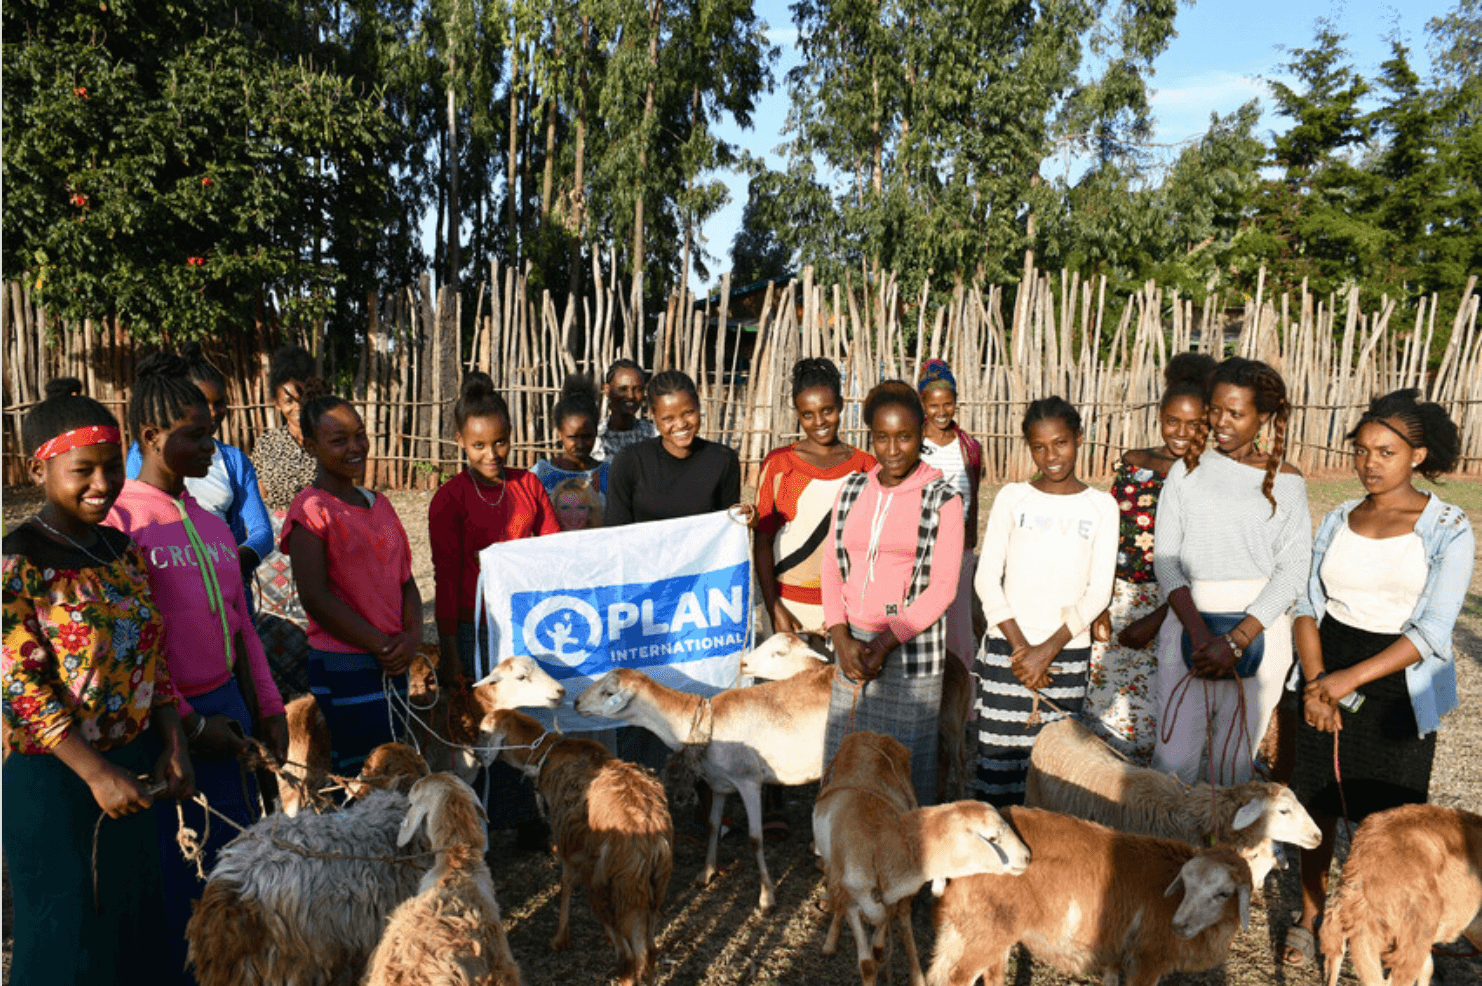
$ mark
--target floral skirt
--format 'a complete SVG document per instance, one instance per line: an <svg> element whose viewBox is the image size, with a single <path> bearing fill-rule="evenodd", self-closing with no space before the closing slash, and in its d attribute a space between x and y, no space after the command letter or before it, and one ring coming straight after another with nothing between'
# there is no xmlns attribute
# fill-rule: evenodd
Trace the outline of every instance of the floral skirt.
<svg viewBox="0 0 1482 986"><path fill-rule="evenodd" d="M1117 643L1116 634L1133 622L1150 613L1165 601L1157 582L1135 583L1119 579L1115 583L1110 609L1112 640L1092 645L1086 706L1086 720L1116 749L1144 766L1150 762L1156 740L1159 699L1156 641L1146 649L1134 650Z"/></svg>
<svg viewBox="0 0 1482 986"><path fill-rule="evenodd" d="M255 623L275 681L285 701L308 692L307 664L309 647L306 631L307 617L299 598L289 556L276 547L258 567L256 582L258 601ZM272 510L271 518L275 547L281 537L287 510Z"/></svg>

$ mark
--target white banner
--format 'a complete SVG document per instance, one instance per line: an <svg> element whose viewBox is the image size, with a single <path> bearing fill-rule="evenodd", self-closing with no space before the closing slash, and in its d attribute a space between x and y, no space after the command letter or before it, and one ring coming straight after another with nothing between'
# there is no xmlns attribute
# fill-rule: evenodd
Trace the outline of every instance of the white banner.
<svg viewBox="0 0 1482 986"><path fill-rule="evenodd" d="M633 667L672 688L707 696L734 684L751 625L751 569L748 528L723 511L685 518L558 534L494 544L480 552L479 611L490 632L478 671L480 678L496 663L511 655L528 655L566 687L568 704L592 681L615 667ZM568 706L558 710L524 710L550 727L572 732L608 728L614 722L577 716Z"/></svg>

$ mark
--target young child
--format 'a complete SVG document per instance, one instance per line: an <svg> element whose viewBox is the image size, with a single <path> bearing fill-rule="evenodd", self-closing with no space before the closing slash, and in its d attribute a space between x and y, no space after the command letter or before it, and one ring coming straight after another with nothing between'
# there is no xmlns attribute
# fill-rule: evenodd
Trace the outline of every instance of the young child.
<svg viewBox="0 0 1482 986"><path fill-rule="evenodd" d="M965 527L964 552L955 599L947 617L947 647L970 667L975 649L972 628L972 592L978 525L978 496L983 473L982 446L955 422L957 388L954 375L946 361L931 358L922 365L918 388L926 415L921 459L942 472L944 480L957 489L965 504Z"/></svg>
<svg viewBox="0 0 1482 986"><path fill-rule="evenodd" d="M557 484L550 494L555 512L562 531L583 530L602 526L603 516L603 505L599 495L584 477L571 477Z"/></svg>
<svg viewBox="0 0 1482 986"><path fill-rule="evenodd" d="M153 798L190 798L195 784L164 654L164 618L151 599L143 554L127 536L102 524L124 484L124 460L118 421L100 404L81 395L81 383L69 377L48 383L45 399L28 413L21 427L31 478L45 490L46 505L3 539L3 710L8 733L3 771L3 840L13 904L11 982L115 984L161 981L173 971L159 914L163 907ZM141 736L151 728L164 752L157 759Z"/></svg>
<svg viewBox="0 0 1482 986"><path fill-rule="evenodd" d="M1109 493L1092 489L1076 478L1075 461L1081 437L1080 415L1058 395L1030 403L1021 428L1039 475L1029 483L1009 483L998 492L991 509L975 584L989 627L976 661L979 692L977 788L984 800L999 806L1022 803L1029 752L1040 727L1029 724L1036 709L1045 724L1062 716L1037 702L1038 691L1073 715L1084 704L1090 646L1089 626L1110 600L1115 574L1119 510Z"/></svg>
<svg viewBox="0 0 1482 986"><path fill-rule="evenodd" d="M439 488L429 507L429 533L434 567L436 620L444 675L474 677L478 648L486 639L487 628L475 628L475 609L479 571L479 553L491 544L560 532L555 511L540 481L529 471L506 466L510 445L510 413L487 374L472 371L465 379L453 413L457 440L468 459L468 467ZM496 762L489 767L489 824L495 828L518 828L518 844L523 848L539 848L544 838L532 790L510 766Z"/></svg>
<svg viewBox="0 0 1482 986"><path fill-rule="evenodd" d="M569 478L583 478L595 489L600 499L605 494L610 461L600 461L592 456L600 414L596 394L588 376L572 374L564 381L561 396L554 409L552 417L561 445L561 452L551 458L539 460L531 470L548 492L553 494L556 486Z"/></svg>
<svg viewBox="0 0 1482 986"><path fill-rule="evenodd" d="M299 415L304 447L318 462L315 481L294 499L285 522L281 544L292 560L294 576L309 622L309 683L329 726L335 772L354 774L373 747L395 739L382 677L403 675L422 641L420 593L411 572L411 552L407 536L389 499L362 487L369 444L361 417L345 399L326 394L306 402ZM392 686L405 690L405 679Z"/></svg>
<svg viewBox="0 0 1482 986"><path fill-rule="evenodd" d="M252 580L259 563L272 552L274 544L273 530L260 490L256 471L250 459L240 449L217 440L210 468L204 477L187 477L184 485L198 504L226 522L233 535L250 607L253 601ZM225 377L203 354L199 343L190 342L180 348L188 379L200 390L210 409L214 434L218 432L228 410ZM137 478L143 465L137 438L129 448L126 466L128 479Z"/></svg>
<svg viewBox="0 0 1482 986"><path fill-rule="evenodd" d="M658 431L654 422L639 416L644 405L647 376L637 363L629 359L618 359L611 364L605 377L603 393L608 403L609 415L598 431L596 444L591 453L593 458L610 462L625 448L647 439L658 437Z"/></svg>
<svg viewBox="0 0 1482 986"><path fill-rule="evenodd" d="M255 820L255 784L244 782L237 756L245 736L258 735L281 757L286 756L288 741L284 708L248 610L235 540L225 522L201 507L185 487L185 478L205 476L216 448L208 402L189 378L184 361L171 353L155 353L140 362L130 402L130 424L142 450L139 479L126 481L107 522L132 537L143 550L153 601L166 622L165 651L171 680L183 697L180 708L198 788L215 808L242 826ZM185 966L184 933L193 902L204 891L204 883L182 856L175 841L179 823L171 812L158 814L166 918L178 971ZM236 834L228 825L214 824L205 843L208 873L217 852ZM205 833L206 816L198 804L184 804L186 825ZM176 970L171 981L194 981Z"/></svg>

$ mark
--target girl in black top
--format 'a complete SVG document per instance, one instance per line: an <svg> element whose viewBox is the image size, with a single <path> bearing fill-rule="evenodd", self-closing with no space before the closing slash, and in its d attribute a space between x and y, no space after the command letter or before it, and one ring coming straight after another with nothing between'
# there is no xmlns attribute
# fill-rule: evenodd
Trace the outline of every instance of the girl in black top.
<svg viewBox="0 0 1482 986"><path fill-rule="evenodd" d="M682 371L670 370L655 375L647 386L647 403L660 437L636 443L620 452L610 468L604 526L619 526L631 523L678 518L727 509L740 502L740 478L739 455L730 447L700 438L700 407L695 383Z"/></svg>

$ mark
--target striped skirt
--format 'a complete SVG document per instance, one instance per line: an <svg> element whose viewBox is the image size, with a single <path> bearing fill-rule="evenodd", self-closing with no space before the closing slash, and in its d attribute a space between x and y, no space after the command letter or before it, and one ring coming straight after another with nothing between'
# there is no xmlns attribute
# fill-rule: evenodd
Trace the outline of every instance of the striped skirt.
<svg viewBox="0 0 1482 986"><path fill-rule="evenodd" d="M331 652L310 649L307 669L310 689L322 711L330 732L332 769L336 774L351 775L358 773L370 751L382 743L405 740L385 694L382 669L372 654ZM391 679L392 688L404 697L407 690L407 678L402 675Z"/></svg>
<svg viewBox="0 0 1482 986"><path fill-rule="evenodd" d="M977 719L977 768L974 786L979 798L999 807L1023 804L1030 751L1041 727L1065 716L1041 703L1039 724L1029 725L1034 703L1034 694L1015 678L1010 663L1011 647L1005 639L985 636L975 667L978 682ZM1042 694L1070 714L1079 716L1085 704L1090 647L1063 649L1051 666L1052 684Z"/></svg>

